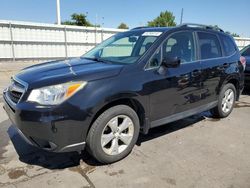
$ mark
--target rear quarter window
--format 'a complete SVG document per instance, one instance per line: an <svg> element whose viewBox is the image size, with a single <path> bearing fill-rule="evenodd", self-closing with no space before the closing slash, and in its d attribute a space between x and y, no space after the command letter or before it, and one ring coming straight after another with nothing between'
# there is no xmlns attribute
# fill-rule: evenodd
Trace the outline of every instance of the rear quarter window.
<svg viewBox="0 0 250 188"><path fill-rule="evenodd" d="M236 51L237 49L233 41L229 36L221 35L220 36L220 37L222 44L224 50L225 56L229 56L233 55Z"/></svg>

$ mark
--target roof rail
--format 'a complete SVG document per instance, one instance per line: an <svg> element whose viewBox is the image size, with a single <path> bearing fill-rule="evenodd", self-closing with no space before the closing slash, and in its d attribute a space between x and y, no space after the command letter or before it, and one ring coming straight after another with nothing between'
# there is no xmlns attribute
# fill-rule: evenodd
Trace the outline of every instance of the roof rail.
<svg viewBox="0 0 250 188"><path fill-rule="evenodd" d="M209 29L217 31L224 32L223 30L216 26L212 26L200 24L192 23L186 23L178 25L178 27L199 27L205 29Z"/></svg>
<svg viewBox="0 0 250 188"><path fill-rule="evenodd" d="M133 30L146 28L149 28L146 26L139 26L141 27L137 27L130 29Z"/></svg>

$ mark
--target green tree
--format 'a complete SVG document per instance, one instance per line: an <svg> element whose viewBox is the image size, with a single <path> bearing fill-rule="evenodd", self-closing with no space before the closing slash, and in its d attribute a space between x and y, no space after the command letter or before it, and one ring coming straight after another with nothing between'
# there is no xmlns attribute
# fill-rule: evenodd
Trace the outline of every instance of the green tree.
<svg viewBox="0 0 250 188"><path fill-rule="evenodd" d="M128 25L122 22L118 27L118 29L129 29L129 27L127 26Z"/></svg>
<svg viewBox="0 0 250 188"><path fill-rule="evenodd" d="M241 36L236 33L232 33L228 31L225 32L233 37L239 37Z"/></svg>
<svg viewBox="0 0 250 188"><path fill-rule="evenodd" d="M76 25L74 22L70 21L65 21L60 24L64 25Z"/></svg>
<svg viewBox="0 0 250 188"><path fill-rule="evenodd" d="M161 27L172 26L176 26L175 17L172 12L166 11L165 12L161 12L159 16L153 20L148 22L148 26L151 27Z"/></svg>
<svg viewBox="0 0 250 188"><path fill-rule="evenodd" d="M232 36L233 37L239 37L241 36L236 33L232 33L228 31L226 31L224 32ZM211 27L219 28L218 25L215 25Z"/></svg>
<svg viewBox="0 0 250 188"><path fill-rule="evenodd" d="M94 25L90 23L87 19L87 16L84 14L79 14L75 13L71 15L71 20L69 21L65 21L61 23L64 25L70 25L85 26L94 26Z"/></svg>

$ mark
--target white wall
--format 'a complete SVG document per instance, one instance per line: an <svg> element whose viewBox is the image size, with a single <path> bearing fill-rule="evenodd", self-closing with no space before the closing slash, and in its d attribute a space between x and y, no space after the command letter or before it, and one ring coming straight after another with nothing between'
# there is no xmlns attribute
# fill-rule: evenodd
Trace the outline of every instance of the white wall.
<svg viewBox="0 0 250 188"><path fill-rule="evenodd" d="M124 31L120 29L102 28L89 27L69 26L60 26L52 24L46 24L25 22L11 21L0 20L0 61L13 60L26 60L53 59L69 57L75 57L79 56L83 54L92 48L97 44L115 34Z"/></svg>
<svg viewBox="0 0 250 188"><path fill-rule="evenodd" d="M118 32L126 31L125 30L108 28L81 27L77 26L60 26L52 24L48 24L25 22L2 20L0 20L0 61L4 61L23 60L33 60L54 59L58 59L68 57L75 57L79 56L83 54L92 48L97 44L115 34ZM249 44L250 44L250 38L235 38L236 42L240 49Z"/></svg>
<svg viewBox="0 0 250 188"><path fill-rule="evenodd" d="M241 49L245 47L245 46L250 45L250 38L244 38L236 37L234 38L236 43L240 50Z"/></svg>

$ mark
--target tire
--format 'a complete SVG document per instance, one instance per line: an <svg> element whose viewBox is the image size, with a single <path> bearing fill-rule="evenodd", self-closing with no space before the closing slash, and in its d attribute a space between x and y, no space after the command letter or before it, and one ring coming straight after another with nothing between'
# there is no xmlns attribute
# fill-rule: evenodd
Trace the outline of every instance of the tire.
<svg viewBox="0 0 250 188"><path fill-rule="evenodd" d="M225 85L224 85L219 95L218 105L214 108L210 110L211 113L214 118L224 118L228 116L232 111L236 100L236 90L234 85L230 83L229 83ZM233 94L233 97L229 97L229 93ZM227 103L224 102L227 101ZM227 107L224 106L226 105ZM226 98L227 96L227 100Z"/></svg>
<svg viewBox="0 0 250 188"><path fill-rule="evenodd" d="M92 125L89 131L87 138L87 149L90 154L97 160L102 163L107 164L115 162L120 160L127 156L132 150L138 138L140 125L138 116L134 110L128 106L124 105L118 105L108 109L101 114L95 121Z"/></svg>

